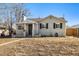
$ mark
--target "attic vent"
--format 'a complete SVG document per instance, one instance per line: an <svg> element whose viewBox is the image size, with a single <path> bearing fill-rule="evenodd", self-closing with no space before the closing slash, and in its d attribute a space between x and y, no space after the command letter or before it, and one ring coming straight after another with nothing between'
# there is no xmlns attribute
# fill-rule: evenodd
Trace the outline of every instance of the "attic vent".
<svg viewBox="0 0 79 59"><path fill-rule="evenodd" d="M55 33L55 37L58 37L58 33Z"/></svg>

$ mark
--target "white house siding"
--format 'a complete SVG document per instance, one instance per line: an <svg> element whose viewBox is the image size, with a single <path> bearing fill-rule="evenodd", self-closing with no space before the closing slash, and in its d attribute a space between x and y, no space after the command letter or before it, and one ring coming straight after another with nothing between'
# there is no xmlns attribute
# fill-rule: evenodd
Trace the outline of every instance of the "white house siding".
<svg viewBox="0 0 79 59"><path fill-rule="evenodd" d="M39 32L41 35L50 35L55 36L55 33L58 33L58 36L65 36L65 22L61 21L58 19L53 18L51 19L47 18L47 19L41 21L40 23L48 23L48 29L44 28L40 29ZM63 27L62 25L63 28L61 29L59 28L53 29L53 23L63 23Z"/></svg>
<svg viewBox="0 0 79 59"><path fill-rule="evenodd" d="M17 30L16 33L16 37L24 37L24 33L23 30Z"/></svg>
<svg viewBox="0 0 79 59"><path fill-rule="evenodd" d="M38 33L39 29L38 25L39 26L37 22L35 25L34 23L34 34L37 35Z"/></svg>

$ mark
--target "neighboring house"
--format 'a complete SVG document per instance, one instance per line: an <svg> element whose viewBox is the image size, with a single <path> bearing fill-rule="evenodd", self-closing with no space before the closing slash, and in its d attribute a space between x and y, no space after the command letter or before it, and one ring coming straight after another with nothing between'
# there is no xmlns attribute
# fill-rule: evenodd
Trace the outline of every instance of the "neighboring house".
<svg viewBox="0 0 79 59"><path fill-rule="evenodd" d="M4 24L5 23L0 22L0 36L2 32L5 31L6 27Z"/></svg>
<svg viewBox="0 0 79 59"><path fill-rule="evenodd" d="M12 26L13 31L16 31L16 24L14 22Z"/></svg>
<svg viewBox="0 0 79 59"><path fill-rule="evenodd" d="M32 19L24 18L25 20L21 22L17 22L16 25L16 35L17 37L21 37L34 36L66 36L66 23L67 21L62 17L59 18L51 15L48 16L44 18L34 18Z"/></svg>
<svg viewBox="0 0 79 59"><path fill-rule="evenodd" d="M66 29L66 35L69 36L75 36L79 37L79 24L72 26Z"/></svg>

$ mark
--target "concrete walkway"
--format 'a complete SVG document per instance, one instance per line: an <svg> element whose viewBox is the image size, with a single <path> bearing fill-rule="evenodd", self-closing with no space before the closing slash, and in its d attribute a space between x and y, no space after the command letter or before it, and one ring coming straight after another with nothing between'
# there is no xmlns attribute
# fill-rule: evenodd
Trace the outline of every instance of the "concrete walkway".
<svg viewBox="0 0 79 59"><path fill-rule="evenodd" d="M20 38L22 39L17 39L16 37L16 41L14 38L10 38L15 40L8 42L0 44L0 46L3 46L9 44L16 42L23 40L25 39Z"/></svg>

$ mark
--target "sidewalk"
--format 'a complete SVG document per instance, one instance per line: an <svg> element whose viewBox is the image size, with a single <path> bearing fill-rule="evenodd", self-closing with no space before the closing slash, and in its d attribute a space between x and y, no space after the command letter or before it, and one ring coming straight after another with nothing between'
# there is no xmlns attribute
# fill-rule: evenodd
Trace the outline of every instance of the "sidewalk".
<svg viewBox="0 0 79 59"><path fill-rule="evenodd" d="M0 46L3 46L9 44L16 42L23 40L25 39L18 39L13 41L12 41L0 44ZM12 39L14 39L13 37Z"/></svg>

